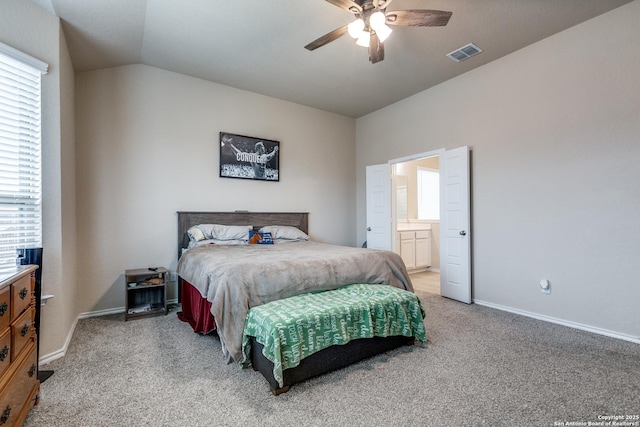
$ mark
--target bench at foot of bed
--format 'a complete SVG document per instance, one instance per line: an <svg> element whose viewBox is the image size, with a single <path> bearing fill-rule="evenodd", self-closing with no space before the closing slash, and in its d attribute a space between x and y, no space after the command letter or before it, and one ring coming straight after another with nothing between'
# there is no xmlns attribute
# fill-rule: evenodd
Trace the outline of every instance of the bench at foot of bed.
<svg viewBox="0 0 640 427"><path fill-rule="evenodd" d="M272 302L250 309L245 324L245 335L243 343L244 367L250 364L266 378L273 394L277 395L287 391L293 384L346 366L389 350L418 341L425 342L424 311L417 296L410 292L384 285L349 285L335 290L301 295Z"/></svg>
<svg viewBox="0 0 640 427"><path fill-rule="evenodd" d="M395 336L391 337L378 337L359 339L352 341L347 344L333 346L313 354L303 359L297 367L283 370L283 387L280 387L273 374L274 364L262 354L263 346L252 337L251 346L251 362L254 369L262 374L268 382L272 393L276 396L289 390L290 386L308 379L342 368L384 352L406 345L412 345L416 342L414 337Z"/></svg>

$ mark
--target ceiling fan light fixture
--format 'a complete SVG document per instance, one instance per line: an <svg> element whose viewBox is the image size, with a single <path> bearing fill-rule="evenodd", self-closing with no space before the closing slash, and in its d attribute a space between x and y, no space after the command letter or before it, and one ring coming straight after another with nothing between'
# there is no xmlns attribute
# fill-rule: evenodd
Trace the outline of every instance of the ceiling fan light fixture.
<svg viewBox="0 0 640 427"><path fill-rule="evenodd" d="M369 48L369 61L374 64L384 60L384 47L383 43L393 31L387 24L394 26L417 27L438 27L447 25L452 15L451 11L446 11L422 9L415 9L385 11L392 0L325 0L328 2L355 15L351 23L342 26L318 38L305 46L307 50L312 51L337 39L348 33L352 38L356 39L356 45Z"/></svg>
<svg viewBox="0 0 640 427"><path fill-rule="evenodd" d="M370 33L366 31L362 31L356 42L357 45L368 48L370 43Z"/></svg>
<svg viewBox="0 0 640 427"><path fill-rule="evenodd" d="M375 30L379 40L381 43L385 41L391 33L392 29L386 25L383 24L382 26Z"/></svg>
<svg viewBox="0 0 640 427"><path fill-rule="evenodd" d="M364 21L360 18L359 18L349 24L347 28L348 28L348 32L351 37L355 39L359 38L365 26L365 25Z"/></svg>
<svg viewBox="0 0 640 427"><path fill-rule="evenodd" d="M372 14L371 15L369 19L369 23L372 29L374 29L377 33L380 28L384 27L385 26L386 18L384 13L378 10Z"/></svg>

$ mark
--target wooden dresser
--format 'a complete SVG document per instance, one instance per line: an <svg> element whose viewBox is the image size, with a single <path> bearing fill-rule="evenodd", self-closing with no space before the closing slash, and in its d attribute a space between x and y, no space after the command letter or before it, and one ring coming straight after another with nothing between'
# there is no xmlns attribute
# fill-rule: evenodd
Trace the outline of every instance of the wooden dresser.
<svg viewBox="0 0 640 427"><path fill-rule="evenodd" d="M34 272L38 267L34 265L18 266L15 273L7 274L0 276L0 427L11 426L21 426L32 407L38 403L40 384L37 377L37 371L38 365L36 347L36 334L34 326L35 308L34 288L35 280Z"/></svg>

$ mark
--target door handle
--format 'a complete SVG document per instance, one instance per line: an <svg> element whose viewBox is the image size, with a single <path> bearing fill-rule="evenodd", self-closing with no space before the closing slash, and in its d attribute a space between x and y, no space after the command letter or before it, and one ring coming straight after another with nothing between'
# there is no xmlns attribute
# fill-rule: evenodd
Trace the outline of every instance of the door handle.
<svg viewBox="0 0 640 427"><path fill-rule="evenodd" d="M465 236L466 235L466 231L464 230L463 230L458 233L462 236Z"/></svg>
<svg viewBox="0 0 640 427"><path fill-rule="evenodd" d="M372 231L372 228L371 227L367 227L366 231L367 230L368 231Z"/></svg>

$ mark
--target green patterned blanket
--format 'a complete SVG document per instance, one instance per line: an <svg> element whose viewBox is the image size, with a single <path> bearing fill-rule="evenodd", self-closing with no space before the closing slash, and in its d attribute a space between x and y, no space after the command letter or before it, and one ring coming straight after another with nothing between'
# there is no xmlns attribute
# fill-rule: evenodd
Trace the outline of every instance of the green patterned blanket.
<svg viewBox="0 0 640 427"><path fill-rule="evenodd" d="M242 346L243 354L242 367L250 367L250 335L264 346L263 355L274 364L274 377L282 388L282 370L298 366L303 358L333 345L343 345L352 340L363 338L398 336L413 336L421 342L425 341L424 317L425 313L417 296L411 292L385 285L354 284L330 291L305 294L271 302L250 309L246 318Z"/></svg>

